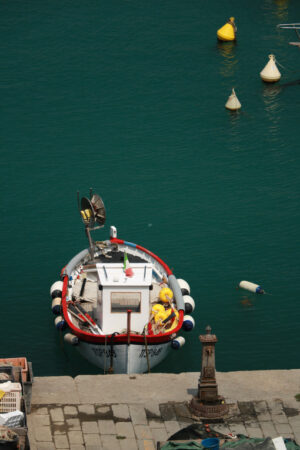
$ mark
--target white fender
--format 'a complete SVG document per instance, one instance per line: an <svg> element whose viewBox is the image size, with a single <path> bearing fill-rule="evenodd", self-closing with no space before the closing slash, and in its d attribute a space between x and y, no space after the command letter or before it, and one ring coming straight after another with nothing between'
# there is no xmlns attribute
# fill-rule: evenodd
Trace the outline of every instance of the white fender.
<svg viewBox="0 0 300 450"><path fill-rule="evenodd" d="M63 283L62 281L57 281L53 283L50 289L50 294L52 298L59 297L63 296L62 295Z"/></svg>
<svg viewBox="0 0 300 450"><path fill-rule="evenodd" d="M177 279L177 282L182 292L182 295L189 295L190 293L190 287L189 285L185 280L181 279Z"/></svg>
<svg viewBox="0 0 300 450"><path fill-rule="evenodd" d="M74 345L78 345L79 341L79 338L71 333L66 333L64 336L65 343L66 342L70 344L76 346Z"/></svg>
<svg viewBox="0 0 300 450"><path fill-rule="evenodd" d="M181 336L176 337L178 338L173 339L171 345L173 349L177 350L181 348L185 343L185 338Z"/></svg>
<svg viewBox="0 0 300 450"><path fill-rule="evenodd" d="M185 331L189 331L193 330L194 326L195 326L195 322L192 316L188 315L185 315L183 319L183 323L182 327L184 330Z"/></svg>
<svg viewBox="0 0 300 450"><path fill-rule="evenodd" d="M66 326L66 322L62 316L57 316L55 319L54 323L55 323L56 328L60 330L65 328Z"/></svg>
<svg viewBox="0 0 300 450"><path fill-rule="evenodd" d="M61 314L61 298L59 297L57 297L52 300L52 310L53 314L57 315Z"/></svg>
<svg viewBox="0 0 300 450"><path fill-rule="evenodd" d="M185 313L190 314L194 311L195 307L195 302L193 298L188 295L184 295L183 298L185 306Z"/></svg>

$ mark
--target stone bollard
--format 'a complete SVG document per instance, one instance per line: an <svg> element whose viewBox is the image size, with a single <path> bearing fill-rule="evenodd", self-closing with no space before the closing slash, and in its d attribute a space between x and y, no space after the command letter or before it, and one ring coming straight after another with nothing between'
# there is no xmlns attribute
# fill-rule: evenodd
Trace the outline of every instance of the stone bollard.
<svg viewBox="0 0 300 450"><path fill-rule="evenodd" d="M223 397L218 395L218 387L216 382L215 369L215 343L218 341L216 335L211 334L211 326L206 326L206 335L200 335L199 338L202 345L202 366L198 386L198 394L192 398L189 406L193 414L199 417L209 419L216 419L221 418L228 413L228 407Z"/></svg>

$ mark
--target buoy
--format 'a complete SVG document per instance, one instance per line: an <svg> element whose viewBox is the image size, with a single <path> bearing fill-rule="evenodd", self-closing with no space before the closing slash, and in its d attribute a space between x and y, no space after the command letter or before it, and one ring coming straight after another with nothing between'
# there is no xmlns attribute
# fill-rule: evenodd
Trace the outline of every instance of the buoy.
<svg viewBox="0 0 300 450"><path fill-rule="evenodd" d="M52 300L52 310L53 314L57 315L61 314L61 298L59 297L57 297Z"/></svg>
<svg viewBox="0 0 300 450"><path fill-rule="evenodd" d="M264 69L260 72L260 76L262 80L269 83L273 83L277 82L281 78L281 74L278 69L276 65L276 61L275 57L273 54L269 55L269 60Z"/></svg>
<svg viewBox="0 0 300 450"><path fill-rule="evenodd" d="M182 327L184 330L185 331L190 331L194 328L195 324L195 322L192 316L188 315L185 315L183 319L183 322Z"/></svg>
<svg viewBox="0 0 300 450"><path fill-rule="evenodd" d="M233 87L232 92L227 101L225 105L225 109L226 108L230 110L235 111L241 108L241 104L238 99L235 92L234 88Z"/></svg>
<svg viewBox="0 0 300 450"><path fill-rule="evenodd" d="M184 295L183 297L185 308L185 312L186 314L190 314L194 311L195 307L195 302L193 298L188 295Z"/></svg>
<svg viewBox="0 0 300 450"><path fill-rule="evenodd" d="M165 309L163 305L159 304L154 304L151 311L152 315L156 315L157 314L165 311Z"/></svg>
<svg viewBox="0 0 300 450"><path fill-rule="evenodd" d="M225 25L220 28L217 32L217 36L219 40L224 41L232 41L236 39L236 33L237 29L235 24L235 20L234 17L230 17L230 18Z"/></svg>
<svg viewBox="0 0 300 450"><path fill-rule="evenodd" d="M170 288L166 287L165 287L160 290L159 297L162 302L166 303L172 300L173 298L173 292Z"/></svg>
<svg viewBox="0 0 300 450"><path fill-rule="evenodd" d="M76 336L71 333L66 333L64 336L64 340L68 343L72 345L74 345L74 346L79 344L79 340L77 336Z"/></svg>
<svg viewBox="0 0 300 450"><path fill-rule="evenodd" d="M263 294L265 293L263 289L258 285L251 282L246 281L242 281L239 283L239 287L243 289L247 290L251 292L259 294Z"/></svg>
<svg viewBox="0 0 300 450"><path fill-rule="evenodd" d="M59 297L63 296L62 295L63 283L62 281L57 281L53 283L50 289L50 294L52 298Z"/></svg>
<svg viewBox="0 0 300 450"><path fill-rule="evenodd" d="M189 295L190 293L190 287L188 283L184 280L182 279L178 279L177 281L182 293L182 295Z"/></svg>
<svg viewBox="0 0 300 450"><path fill-rule="evenodd" d="M173 349L177 350L182 347L185 343L185 338L181 336L178 337L172 340L171 345Z"/></svg>
<svg viewBox="0 0 300 450"><path fill-rule="evenodd" d="M54 322L57 329L61 330L65 328L67 324L66 323L66 322L62 316L58 316L56 317Z"/></svg>

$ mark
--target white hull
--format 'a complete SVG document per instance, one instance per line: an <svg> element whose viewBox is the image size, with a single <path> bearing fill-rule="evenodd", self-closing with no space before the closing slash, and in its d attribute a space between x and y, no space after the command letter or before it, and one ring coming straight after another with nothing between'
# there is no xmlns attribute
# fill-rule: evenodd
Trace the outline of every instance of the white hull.
<svg viewBox="0 0 300 450"><path fill-rule="evenodd" d="M145 345L141 344L115 344L113 347L113 355L112 359L113 365L113 372L119 374L125 373L128 374L148 372L148 360L150 368L151 369L162 361L167 355L171 347L171 342L166 342L160 344L148 345L146 350ZM99 345L82 341L80 341L79 345L76 347L82 356L89 361L89 362L107 372L111 365L111 349L110 345ZM147 351L148 349L148 359L147 357Z"/></svg>

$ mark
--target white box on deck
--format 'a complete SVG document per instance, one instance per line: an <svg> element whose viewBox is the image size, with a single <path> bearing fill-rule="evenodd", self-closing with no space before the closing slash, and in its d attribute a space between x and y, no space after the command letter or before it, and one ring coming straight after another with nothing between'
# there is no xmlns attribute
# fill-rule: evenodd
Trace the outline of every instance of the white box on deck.
<svg viewBox="0 0 300 450"><path fill-rule="evenodd" d="M99 319L99 325L105 334L110 334L116 332L120 332L127 329L127 316L126 301L129 304L128 309L132 309L131 318L131 332L143 332L144 327L149 319L149 289L152 283L152 264L146 263L131 263L130 266L133 272L133 277L128 277L125 275L123 263L98 263L97 268L99 284L103 294L99 296L97 308L97 315ZM139 302L139 313L130 307L130 297L135 305ZM116 310L116 304L118 304L118 298L120 299L120 308L124 308L121 312ZM122 301L124 306L121 306Z"/></svg>

